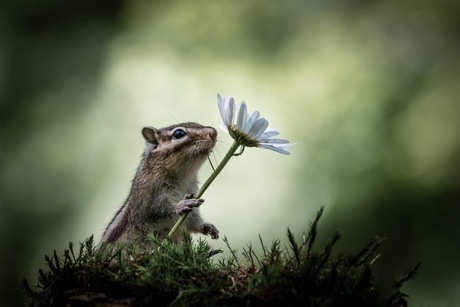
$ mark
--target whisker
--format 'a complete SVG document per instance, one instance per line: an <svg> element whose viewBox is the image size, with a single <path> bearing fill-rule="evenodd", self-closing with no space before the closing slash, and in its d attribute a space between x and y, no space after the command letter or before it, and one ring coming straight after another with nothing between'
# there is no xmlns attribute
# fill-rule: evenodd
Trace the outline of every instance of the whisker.
<svg viewBox="0 0 460 307"><path fill-rule="evenodd" d="M214 172L215 170L215 169L212 162L210 158L210 155L207 156L207 157L212 169L213 169Z"/></svg>

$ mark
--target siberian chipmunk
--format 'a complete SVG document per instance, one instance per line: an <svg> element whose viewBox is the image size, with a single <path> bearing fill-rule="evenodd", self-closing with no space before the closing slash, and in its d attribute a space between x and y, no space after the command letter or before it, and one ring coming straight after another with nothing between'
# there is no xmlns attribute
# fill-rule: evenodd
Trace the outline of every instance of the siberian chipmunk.
<svg viewBox="0 0 460 307"><path fill-rule="evenodd" d="M131 190L124 204L115 215L103 234L101 246L108 244L135 244L145 249L151 246L148 234L152 234L160 238L165 238L180 216L186 212L190 213L184 223L171 240L179 243L182 239L184 229L190 232L198 232L210 236L214 239L218 239L218 231L214 225L203 222L198 208L205 200L193 198L198 189L197 174L200 167L207 158L216 143L217 132L214 128L200 125L196 123L189 122L158 129L147 127L143 128L142 134L146 142L146 146L139 167L133 180Z"/></svg>

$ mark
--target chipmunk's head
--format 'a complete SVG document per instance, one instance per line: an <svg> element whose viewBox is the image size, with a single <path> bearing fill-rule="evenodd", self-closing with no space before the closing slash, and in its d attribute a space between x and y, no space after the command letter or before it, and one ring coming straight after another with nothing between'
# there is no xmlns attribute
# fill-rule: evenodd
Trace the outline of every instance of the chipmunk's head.
<svg viewBox="0 0 460 307"><path fill-rule="evenodd" d="M172 175L193 171L197 171L212 150L216 143L217 137L217 131L212 127L204 126L197 123L188 122L170 126L160 129L156 129L152 127L145 127L142 131L143 136L146 141L146 148L145 155L149 168L160 168L164 171L170 171Z"/></svg>

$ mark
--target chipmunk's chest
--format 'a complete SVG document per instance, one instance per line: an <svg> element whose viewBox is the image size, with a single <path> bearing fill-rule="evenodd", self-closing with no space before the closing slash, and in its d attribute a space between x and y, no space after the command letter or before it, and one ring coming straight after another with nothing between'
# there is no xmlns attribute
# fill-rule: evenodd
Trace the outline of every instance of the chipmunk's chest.
<svg viewBox="0 0 460 307"><path fill-rule="evenodd" d="M163 238L164 237L166 237L169 232L170 232L177 220L177 218L169 218L171 219L166 219L160 220L155 223L154 228L152 232Z"/></svg>

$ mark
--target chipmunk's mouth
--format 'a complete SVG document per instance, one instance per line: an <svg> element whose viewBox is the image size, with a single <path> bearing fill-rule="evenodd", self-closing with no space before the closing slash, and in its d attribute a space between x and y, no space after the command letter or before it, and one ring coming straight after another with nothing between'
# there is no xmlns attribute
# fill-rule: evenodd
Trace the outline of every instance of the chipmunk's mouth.
<svg viewBox="0 0 460 307"><path fill-rule="evenodd" d="M197 142L197 144L198 154L201 155L209 156L209 155L213 150L215 143L208 140L203 140L199 142Z"/></svg>
<svg viewBox="0 0 460 307"><path fill-rule="evenodd" d="M209 156L210 154L213 150L212 148L206 148L201 150L200 151L199 153L200 155Z"/></svg>

